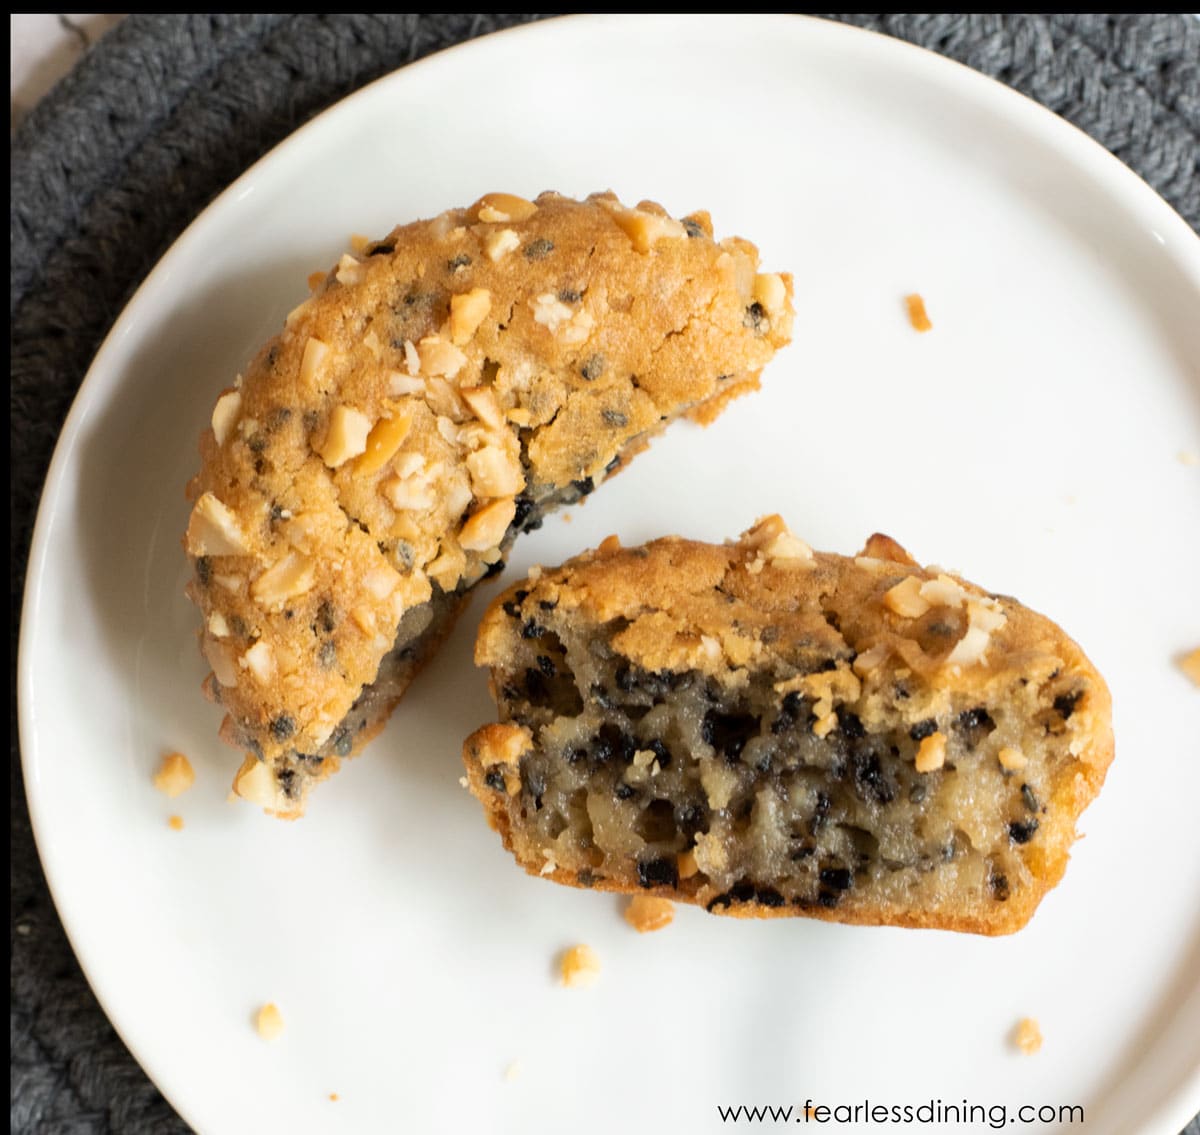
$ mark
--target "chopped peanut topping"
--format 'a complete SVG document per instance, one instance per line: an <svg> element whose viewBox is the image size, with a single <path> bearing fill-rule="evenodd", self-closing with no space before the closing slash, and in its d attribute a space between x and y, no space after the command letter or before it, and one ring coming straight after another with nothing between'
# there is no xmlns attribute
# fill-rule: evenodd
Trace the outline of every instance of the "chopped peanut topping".
<svg viewBox="0 0 1200 1135"><path fill-rule="evenodd" d="M512 194L502 193L490 193L481 198L472 208L481 223L500 223L512 221L521 222L537 213L537 204Z"/></svg>
<svg viewBox="0 0 1200 1135"><path fill-rule="evenodd" d="M282 609L286 601L308 592L315 582L315 566L309 558L293 551L288 553L251 584L250 592L255 601L269 609Z"/></svg>
<svg viewBox="0 0 1200 1135"><path fill-rule="evenodd" d="M491 305L491 295L487 289L475 288L469 292L451 297L449 327L452 343L457 346L465 345L472 337L489 312Z"/></svg>
<svg viewBox="0 0 1200 1135"><path fill-rule="evenodd" d="M206 492L199 499L193 509L186 536L187 551L192 555L228 555L243 554L249 550L249 544L235 514L210 492Z"/></svg>
<svg viewBox="0 0 1200 1135"><path fill-rule="evenodd" d="M337 468L349 460L365 452L372 422L362 412L339 404L332 412L328 431L324 443L317 452L328 467Z"/></svg>
<svg viewBox="0 0 1200 1135"><path fill-rule="evenodd" d="M1186 655L1181 659L1179 664L1184 673L1198 686L1200 686L1200 647Z"/></svg>
<svg viewBox="0 0 1200 1135"><path fill-rule="evenodd" d="M942 768L944 764L947 741L945 736L940 732L935 732L921 741L916 755L915 764L916 771L922 773L930 772Z"/></svg>
<svg viewBox="0 0 1200 1135"><path fill-rule="evenodd" d="M614 201L601 201L602 205L609 210L614 220L630 239L636 252L646 253L662 238L686 238L687 230L681 223L667 216L627 208Z"/></svg>
<svg viewBox="0 0 1200 1135"><path fill-rule="evenodd" d="M923 333L932 329L932 324L926 312L924 301L921 295L915 293L904 296L910 323L914 330Z"/></svg>
<svg viewBox="0 0 1200 1135"><path fill-rule="evenodd" d="M381 418L371 430L367 437L365 450L355 463L354 472L358 475L369 475L376 472L388 463L398 450L410 432L412 423L412 409L404 408L396 411L392 416Z"/></svg>
<svg viewBox="0 0 1200 1135"><path fill-rule="evenodd" d="M494 391L489 387L469 387L461 390L460 395L464 402L481 422L493 429L498 429L504 425L505 420Z"/></svg>
<svg viewBox="0 0 1200 1135"><path fill-rule="evenodd" d="M489 234L484 240L484 250L489 260L494 263L499 261L510 252L519 247L520 239L513 229L504 229Z"/></svg>
<svg viewBox="0 0 1200 1135"><path fill-rule="evenodd" d="M1017 748L1006 746L999 749L998 759L1001 766L1007 771L1018 771L1026 767L1028 761L1024 754Z"/></svg>
<svg viewBox="0 0 1200 1135"><path fill-rule="evenodd" d="M1027 1055L1031 1055L1039 1051L1043 1043L1043 1037L1038 1022L1032 1018L1023 1018L1017 1025L1013 1035L1013 1042L1020 1051Z"/></svg>
<svg viewBox="0 0 1200 1135"><path fill-rule="evenodd" d="M436 335L424 337L417 345L421 373L427 376L453 378L467 362L466 355L453 343Z"/></svg>
<svg viewBox="0 0 1200 1135"><path fill-rule="evenodd" d="M670 924L674 917L674 904L667 899L649 895L637 894L631 898L624 911L624 918L632 927L640 933L657 931Z"/></svg>
<svg viewBox="0 0 1200 1135"><path fill-rule="evenodd" d="M497 497L514 496L525 487L525 480L519 458L515 455L497 446L487 446L467 456L466 462L475 495L481 497Z"/></svg>
<svg viewBox="0 0 1200 1135"><path fill-rule="evenodd" d="M184 827L184 822L181 816L177 815L171 815L168 820L168 824L171 829L175 831L181 831Z"/></svg>
<svg viewBox="0 0 1200 1135"><path fill-rule="evenodd" d="M259 641L246 651L239 660L239 665L248 670L261 682L265 684L269 682L274 675L275 668L273 654L269 645L263 641Z"/></svg>
<svg viewBox="0 0 1200 1135"><path fill-rule="evenodd" d="M316 385L316 380L320 374L330 353L328 344L311 336L306 342L301 363L300 376L301 381L308 385Z"/></svg>
<svg viewBox="0 0 1200 1135"><path fill-rule="evenodd" d="M256 1016L256 1029L260 1037L268 1041L277 1039L283 1031L284 1025L282 1016L275 1003L267 1003L260 1008Z"/></svg>
<svg viewBox="0 0 1200 1135"><path fill-rule="evenodd" d="M232 430L240 411L242 398L239 391L235 390L224 393L218 400L214 408L211 419L213 432L218 446L222 446Z"/></svg>
<svg viewBox="0 0 1200 1135"><path fill-rule="evenodd" d="M923 582L919 576L910 575L890 589L884 596L884 605L893 612L905 618L918 618L926 613L930 608L930 603L919 593Z"/></svg>
<svg viewBox="0 0 1200 1135"><path fill-rule="evenodd" d="M477 511L466 521L459 535L459 544L465 551L483 551L499 545L516 513L516 500L510 496L493 501Z"/></svg>
<svg viewBox="0 0 1200 1135"><path fill-rule="evenodd" d="M786 307L786 288L781 277L777 274L770 273L756 275L753 291L753 299L763 307L769 315L780 311Z"/></svg>
<svg viewBox="0 0 1200 1135"><path fill-rule="evenodd" d="M561 983L568 987L583 987L593 985L598 979L601 967L597 956L589 946L581 944L571 948L564 953L560 963Z"/></svg>
<svg viewBox="0 0 1200 1135"><path fill-rule="evenodd" d="M163 757L161 764L153 779L154 786L170 798L175 798L192 787L195 779L194 769L186 756L177 752L170 752Z"/></svg>

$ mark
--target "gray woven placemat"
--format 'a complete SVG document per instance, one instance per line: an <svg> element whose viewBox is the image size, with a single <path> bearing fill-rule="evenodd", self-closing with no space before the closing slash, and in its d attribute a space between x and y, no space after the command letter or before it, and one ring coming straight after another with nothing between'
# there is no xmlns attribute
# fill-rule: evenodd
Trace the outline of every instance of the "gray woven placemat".
<svg viewBox="0 0 1200 1135"><path fill-rule="evenodd" d="M318 111L382 73L457 42L539 16L455 15L235 15L131 16L97 45L21 126L11 146L11 596L14 657L26 557L38 496L58 430L93 354L132 291L195 214L254 160ZM836 18L930 47L1014 86L1080 126L1144 177L1196 228L1200 228L1200 23L1187 16L842 15ZM14 691L11 733L11 1131L59 1135L175 1133L187 1130L124 1048L99 1008L70 950L48 894L33 844L20 770Z"/></svg>

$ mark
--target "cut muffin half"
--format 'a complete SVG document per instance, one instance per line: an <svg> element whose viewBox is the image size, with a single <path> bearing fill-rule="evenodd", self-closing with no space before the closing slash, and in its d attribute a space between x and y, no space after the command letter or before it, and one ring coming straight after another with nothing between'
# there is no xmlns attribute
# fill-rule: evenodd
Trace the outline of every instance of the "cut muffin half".
<svg viewBox="0 0 1200 1135"><path fill-rule="evenodd" d="M475 660L489 668L501 721L477 730L463 746L469 783L504 842L527 871L567 884L626 892L646 891L734 915L803 915L830 920L1004 934L1021 928L1064 872L1078 817L1100 788L1113 753L1109 690L1077 645L1044 616L937 569L923 569L888 537L873 535L858 558L816 553L770 516L734 542L719 547L670 538L627 550L614 541L509 590L491 606L480 629Z"/></svg>

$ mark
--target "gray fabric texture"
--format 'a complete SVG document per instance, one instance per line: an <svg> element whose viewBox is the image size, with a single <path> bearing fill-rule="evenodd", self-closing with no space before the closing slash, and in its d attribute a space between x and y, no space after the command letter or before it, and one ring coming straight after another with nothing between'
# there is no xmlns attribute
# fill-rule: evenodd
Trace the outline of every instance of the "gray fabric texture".
<svg viewBox="0 0 1200 1135"><path fill-rule="evenodd" d="M252 162L313 115L381 74L454 43L540 17L536 15L133 15L102 40L26 120L11 143L11 221L10 549L13 658L28 547L37 501L58 431L92 356L135 287L199 210ZM1200 227L1200 23L1183 15L842 15L831 17L929 47L1009 84L1075 123L1145 178L1195 228ZM125 1049L104 1016L79 969L49 897L34 846L20 772L13 676L11 731L11 1130L26 1135L168 1134L187 1130ZM1189 1135L1200 1135L1200 1118L1188 1126Z"/></svg>

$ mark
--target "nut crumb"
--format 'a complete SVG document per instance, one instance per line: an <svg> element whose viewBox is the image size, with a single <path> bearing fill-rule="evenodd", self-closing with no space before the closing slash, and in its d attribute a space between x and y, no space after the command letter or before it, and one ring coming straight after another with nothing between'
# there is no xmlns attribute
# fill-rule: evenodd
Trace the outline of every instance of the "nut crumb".
<svg viewBox="0 0 1200 1135"><path fill-rule="evenodd" d="M923 298L920 294L915 293L904 296L910 323L914 330L921 333L930 331L933 326L927 314Z"/></svg>
<svg viewBox="0 0 1200 1135"><path fill-rule="evenodd" d="M593 985L598 979L600 971L599 959L591 948L584 943L568 949L563 955L560 963L561 983L567 987L584 987Z"/></svg>
<svg viewBox="0 0 1200 1135"><path fill-rule="evenodd" d="M944 766L947 742L945 735L940 732L936 732L921 740L915 759L915 770L920 773L932 772Z"/></svg>
<svg viewBox="0 0 1200 1135"><path fill-rule="evenodd" d="M284 1028L283 1019L275 1003L267 1003L258 1010L255 1023L259 1036L265 1040L274 1040L280 1036Z"/></svg>
<svg viewBox="0 0 1200 1135"><path fill-rule="evenodd" d="M1031 1055L1039 1051L1043 1043L1043 1037L1038 1022L1032 1018L1023 1018L1016 1027L1013 1034L1013 1042L1020 1051L1027 1055Z"/></svg>
<svg viewBox="0 0 1200 1135"><path fill-rule="evenodd" d="M338 1102L339 1098L339 1094L335 1092L331 1092L328 1097L331 1102Z"/></svg>
<svg viewBox="0 0 1200 1135"><path fill-rule="evenodd" d="M461 787L465 789L469 789L469 782L465 776L458 777L458 782Z"/></svg>
<svg viewBox="0 0 1200 1135"><path fill-rule="evenodd" d="M163 757L160 767L153 779L154 787L169 797L174 798L191 788L195 779L194 769L186 757L179 752L170 752Z"/></svg>
<svg viewBox="0 0 1200 1135"><path fill-rule="evenodd" d="M1184 656L1179 660L1179 666L1195 685L1200 686L1200 646Z"/></svg>
<svg viewBox="0 0 1200 1135"><path fill-rule="evenodd" d="M184 827L184 822L181 816L177 815L171 815L168 820L168 824L173 831L182 831Z"/></svg>
<svg viewBox="0 0 1200 1135"><path fill-rule="evenodd" d="M674 905L670 900L650 895L637 894L631 898L624 910L624 919L639 933L653 932L664 928L672 922L674 917Z"/></svg>
<svg viewBox="0 0 1200 1135"><path fill-rule="evenodd" d="M508 1082L512 1082L516 1080L520 1077L522 1071L522 1067L519 1060L512 1060L506 1067L504 1071L504 1079Z"/></svg>

